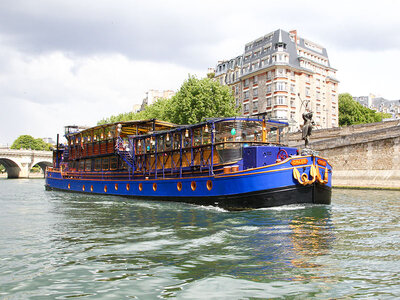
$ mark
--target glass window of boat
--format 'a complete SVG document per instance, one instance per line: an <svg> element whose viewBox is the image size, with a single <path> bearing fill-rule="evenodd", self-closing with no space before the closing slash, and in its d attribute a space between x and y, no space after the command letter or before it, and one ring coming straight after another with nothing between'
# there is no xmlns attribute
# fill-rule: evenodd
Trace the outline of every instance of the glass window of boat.
<svg viewBox="0 0 400 300"><path fill-rule="evenodd" d="M165 139L165 135L160 135L156 137L157 139L157 152L163 152L165 149L165 145L164 141Z"/></svg>
<svg viewBox="0 0 400 300"><path fill-rule="evenodd" d="M198 146L202 144L202 128L200 127L198 128L194 128L193 131L193 146Z"/></svg>
<svg viewBox="0 0 400 300"><path fill-rule="evenodd" d="M262 140L262 122L260 121L241 121L243 122L238 122L238 132L240 132L240 141L245 142L261 142Z"/></svg>
<svg viewBox="0 0 400 300"><path fill-rule="evenodd" d="M172 148L172 146L171 133L167 133L165 136L165 151L170 151Z"/></svg>
<svg viewBox="0 0 400 300"><path fill-rule="evenodd" d="M110 169L112 170L116 170L118 167L118 158L116 157L111 157L110 162Z"/></svg>
<svg viewBox="0 0 400 300"><path fill-rule="evenodd" d="M88 137L87 139L89 143L92 142L93 138L93 130L89 130L87 131Z"/></svg>
<svg viewBox="0 0 400 300"><path fill-rule="evenodd" d="M173 146L174 150L176 150L180 149L180 142L181 136L181 132L175 132L173 135Z"/></svg>
<svg viewBox="0 0 400 300"><path fill-rule="evenodd" d="M102 161L102 169L105 170L109 170L109 158L107 157L108 158L103 158Z"/></svg>
<svg viewBox="0 0 400 300"><path fill-rule="evenodd" d="M94 142L98 141L100 132L99 129L94 129L93 136L93 140Z"/></svg>
<svg viewBox="0 0 400 300"><path fill-rule="evenodd" d="M83 138L83 142L86 143L90 140L89 139L90 131L84 131L82 134Z"/></svg>
<svg viewBox="0 0 400 300"><path fill-rule="evenodd" d="M96 171L100 171L101 169L101 158L96 158L95 160L95 164L94 168Z"/></svg>
<svg viewBox="0 0 400 300"><path fill-rule="evenodd" d="M150 136L150 152L153 153L155 152L155 145L156 139L153 135L151 138Z"/></svg>
<svg viewBox="0 0 400 300"><path fill-rule="evenodd" d="M202 127L202 140L203 138L202 144L210 144L211 142L211 126L208 124L206 124L206 125Z"/></svg>
<svg viewBox="0 0 400 300"><path fill-rule="evenodd" d="M150 148L151 150L150 143L150 139L148 136L146 139L145 137L144 143L145 141L144 145L145 143L145 153L150 153Z"/></svg>
<svg viewBox="0 0 400 300"><path fill-rule="evenodd" d="M114 135L113 132L114 134L114 132L111 126L109 126L105 128L105 139L112 139Z"/></svg>
<svg viewBox="0 0 400 300"><path fill-rule="evenodd" d="M184 132L183 143L183 147L186 148L191 147L191 129L186 129Z"/></svg>
<svg viewBox="0 0 400 300"><path fill-rule="evenodd" d="M136 146L136 154L141 154L145 153L145 143L144 139L143 139L140 138L135 141L136 143L135 148Z"/></svg>
<svg viewBox="0 0 400 300"><path fill-rule="evenodd" d="M79 171L83 171L84 169L84 160L80 160L79 163L79 168L78 166Z"/></svg>
<svg viewBox="0 0 400 300"><path fill-rule="evenodd" d="M89 159L88 158L85 162L85 171L91 171L91 165L92 161Z"/></svg>

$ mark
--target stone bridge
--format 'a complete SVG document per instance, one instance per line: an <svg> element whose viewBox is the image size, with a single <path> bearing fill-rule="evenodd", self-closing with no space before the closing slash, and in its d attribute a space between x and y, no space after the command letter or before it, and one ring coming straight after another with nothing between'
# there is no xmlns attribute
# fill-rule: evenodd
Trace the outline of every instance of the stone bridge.
<svg viewBox="0 0 400 300"><path fill-rule="evenodd" d="M5 168L7 172L9 178L29 178L30 172L33 166L38 165L42 168L43 172L47 166L51 166L53 162L52 161L52 151L19 150L5 148L0 148L0 162Z"/></svg>

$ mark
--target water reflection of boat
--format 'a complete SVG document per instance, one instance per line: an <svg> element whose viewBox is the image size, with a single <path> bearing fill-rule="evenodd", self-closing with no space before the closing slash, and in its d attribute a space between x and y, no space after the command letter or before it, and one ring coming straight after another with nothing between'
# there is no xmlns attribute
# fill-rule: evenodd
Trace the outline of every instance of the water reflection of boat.
<svg viewBox="0 0 400 300"><path fill-rule="evenodd" d="M46 171L46 188L77 192L126 196L138 198L179 201L205 205L215 205L230 209L241 209L267 207L298 203L308 203L329 204L331 200L331 178L332 168L326 159L313 155L300 155L297 149L284 146L283 139L288 123L267 120L262 116L254 119L240 118L212 119L196 125L179 126L158 120L133 121L102 125L82 130L74 127L67 127L66 136L68 143L54 151L54 165Z"/></svg>

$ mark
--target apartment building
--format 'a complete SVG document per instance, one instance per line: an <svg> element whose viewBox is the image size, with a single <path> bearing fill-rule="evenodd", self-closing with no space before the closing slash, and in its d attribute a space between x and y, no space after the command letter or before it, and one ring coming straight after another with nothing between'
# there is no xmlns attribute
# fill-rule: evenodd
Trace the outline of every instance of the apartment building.
<svg viewBox="0 0 400 300"><path fill-rule="evenodd" d="M376 96L370 93L368 96L359 96L353 97L353 99L362 105L366 107L374 110L378 112L384 113L391 114L393 119L399 119L400 117L400 100L388 100L384 98L380 97L376 97Z"/></svg>
<svg viewBox="0 0 400 300"><path fill-rule="evenodd" d="M146 92L146 96L143 100L141 105L139 111L144 110L146 106L153 104L156 101L161 98L166 99L168 99L174 96L175 94L175 92L171 90L166 90L162 91L156 90L150 90ZM137 110L137 107L134 107L134 111Z"/></svg>
<svg viewBox="0 0 400 300"><path fill-rule="evenodd" d="M265 113L272 119L285 120L289 122L291 131L297 131L303 123L302 117L303 111L310 110L314 113L314 120L318 128L329 128L338 126L338 81L336 77L336 69L332 68L325 48L315 43L298 36L296 30L288 32L279 29L246 44L243 54L229 60L219 62L216 67L215 77L221 84L231 86L238 106L243 116L250 116Z"/></svg>

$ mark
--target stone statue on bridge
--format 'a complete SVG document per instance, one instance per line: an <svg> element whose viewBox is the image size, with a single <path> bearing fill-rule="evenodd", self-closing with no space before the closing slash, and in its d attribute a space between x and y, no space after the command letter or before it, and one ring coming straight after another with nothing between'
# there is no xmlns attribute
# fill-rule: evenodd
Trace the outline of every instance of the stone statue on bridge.
<svg viewBox="0 0 400 300"><path fill-rule="evenodd" d="M307 147L309 143L309 136L311 136L313 125L315 125L315 122L312 120L313 114L312 112L304 112L302 116L304 121L304 124L302 130L302 139L305 140L305 147Z"/></svg>

